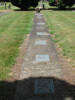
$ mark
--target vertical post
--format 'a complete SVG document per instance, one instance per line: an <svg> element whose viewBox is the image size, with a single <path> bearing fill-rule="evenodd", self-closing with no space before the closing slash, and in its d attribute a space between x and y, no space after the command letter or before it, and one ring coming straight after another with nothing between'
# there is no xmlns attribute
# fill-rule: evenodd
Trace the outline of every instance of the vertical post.
<svg viewBox="0 0 75 100"><path fill-rule="evenodd" d="M5 0L4 6L5 4L5 9L7 9L7 5Z"/></svg>
<svg viewBox="0 0 75 100"><path fill-rule="evenodd" d="M42 2L43 10L45 8L44 4L44 0L42 0Z"/></svg>
<svg viewBox="0 0 75 100"><path fill-rule="evenodd" d="M58 5L58 0L56 0L56 5Z"/></svg>
<svg viewBox="0 0 75 100"><path fill-rule="evenodd" d="M9 9L11 9L11 0L10 1L10 2L8 6Z"/></svg>

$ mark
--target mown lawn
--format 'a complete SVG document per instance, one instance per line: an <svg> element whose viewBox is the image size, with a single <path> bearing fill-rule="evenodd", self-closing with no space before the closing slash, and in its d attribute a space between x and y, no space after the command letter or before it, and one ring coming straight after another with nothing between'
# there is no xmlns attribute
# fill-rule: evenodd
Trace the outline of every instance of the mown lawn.
<svg viewBox="0 0 75 100"><path fill-rule="evenodd" d="M0 6L0 10L4 10L4 6Z"/></svg>
<svg viewBox="0 0 75 100"><path fill-rule="evenodd" d="M30 33L33 21L34 12L31 12L27 11L29 12L25 12L21 11L23 12L17 11L19 12L12 12L3 16L0 16L0 80L3 79L3 80L9 78L9 74L11 70L12 66L15 62L16 57L19 55L19 48L20 46L23 42L26 37L26 35Z"/></svg>
<svg viewBox="0 0 75 100"><path fill-rule="evenodd" d="M53 41L57 43L58 44L61 49L62 47L62 51L63 55L70 59L72 61L74 61L70 63L75 64L75 11L62 11L56 10L58 11L52 10L47 10L42 12L44 15L46 22L48 26L49 30L50 33L53 34Z"/></svg>

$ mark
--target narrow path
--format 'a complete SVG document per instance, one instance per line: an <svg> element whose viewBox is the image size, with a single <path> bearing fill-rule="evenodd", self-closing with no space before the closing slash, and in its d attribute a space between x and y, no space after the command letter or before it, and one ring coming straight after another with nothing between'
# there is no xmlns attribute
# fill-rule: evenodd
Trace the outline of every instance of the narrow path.
<svg viewBox="0 0 75 100"><path fill-rule="evenodd" d="M65 98L72 95L69 90L68 90L65 88L72 87L61 79L63 79L63 74L62 69L59 63L59 61L56 50L52 41L46 25L42 14L35 14L34 23L31 34L30 35L29 43L28 44L28 48L25 57L24 62L22 67L22 71L20 77L20 81L18 83L17 92L16 90L15 100L72 100L70 99L63 99Z"/></svg>

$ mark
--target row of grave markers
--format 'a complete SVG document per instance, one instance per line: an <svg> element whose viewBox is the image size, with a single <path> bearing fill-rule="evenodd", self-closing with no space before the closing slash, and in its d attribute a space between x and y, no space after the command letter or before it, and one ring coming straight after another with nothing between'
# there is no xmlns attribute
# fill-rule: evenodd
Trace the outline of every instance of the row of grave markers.
<svg viewBox="0 0 75 100"><path fill-rule="evenodd" d="M35 82L35 88L34 93L37 94L54 94L54 87L53 80L51 79L47 80L49 79L36 79ZM50 58L48 54L43 54L45 55L39 54L37 54L35 58L36 58L36 62L39 62L37 63L42 62L49 62L50 60ZM43 46L47 45L47 40L36 40L35 43L35 45L39 46L39 45ZM37 29L41 29L42 31L45 27L45 23L43 22L39 22L35 24L37 24L36 30ZM50 34L46 32L36 32L36 35L39 36L47 36ZM42 19L43 17L43 15L41 14L35 14L37 19Z"/></svg>
<svg viewBox="0 0 75 100"><path fill-rule="evenodd" d="M47 62L51 59L49 59L49 55L45 54L43 55L36 55L36 62ZM38 45L47 45L47 41L45 40L36 40L35 44ZM44 29L45 23L43 22L38 22L37 24L36 22L37 25L38 30L40 27L40 29ZM37 32L37 34L36 32L37 36L41 36L50 35L46 32ZM42 19L42 16L44 15L40 14L36 14L36 15L38 19Z"/></svg>

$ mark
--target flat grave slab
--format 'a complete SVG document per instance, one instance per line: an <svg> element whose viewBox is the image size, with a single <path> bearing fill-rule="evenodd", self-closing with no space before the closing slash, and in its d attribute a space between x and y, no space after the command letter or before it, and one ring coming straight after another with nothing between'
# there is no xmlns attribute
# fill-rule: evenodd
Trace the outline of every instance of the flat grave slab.
<svg viewBox="0 0 75 100"><path fill-rule="evenodd" d="M36 42L35 40L35 45L46 45L47 43L47 41L45 40L37 40Z"/></svg>
<svg viewBox="0 0 75 100"><path fill-rule="evenodd" d="M34 15L41 16L44 14L37 13Z"/></svg>
<svg viewBox="0 0 75 100"><path fill-rule="evenodd" d="M39 32L35 33L39 36L42 35L50 35L48 33L44 32Z"/></svg>
<svg viewBox="0 0 75 100"><path fill-rule="evenodd" d="M50 60L49 55L42 55L38 54L40 55L36 55L36 62L49 62Z"/></svg>
<svg viewBox="0 0 75 100"><path fill-rule="evenodd" d="M45 25L45 23L41 22L42 23L37 23L37 25Z"/></svg>
<svg viewBox="0 0 75 100"><path fill-rule="evenodd" d="M44 27L36 27L36 29L42 29L42 30L46 28Z"/></svg>
<svg viewBox="0 0 75 100"><path fill-rule="evenodd" d="M52 79L36 79L35 82L35 88L34 93L37 95L41 95L50 94L54 94L55 90L54 89L54 83Z"/></svg>

